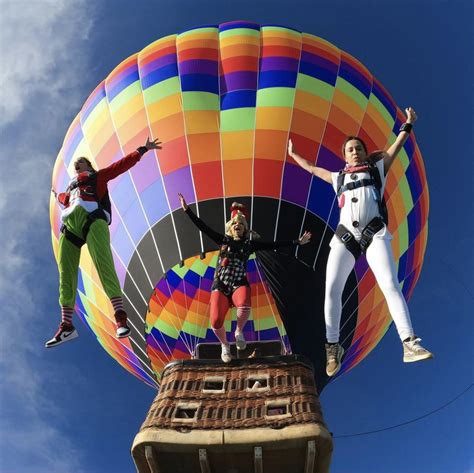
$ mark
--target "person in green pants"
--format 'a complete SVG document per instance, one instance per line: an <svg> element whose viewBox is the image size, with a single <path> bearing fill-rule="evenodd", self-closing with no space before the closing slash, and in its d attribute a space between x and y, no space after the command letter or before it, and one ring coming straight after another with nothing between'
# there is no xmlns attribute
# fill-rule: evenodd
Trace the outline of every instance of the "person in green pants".
<svg viewBox="0 0 474 473"><path fill-rule="evenodd" d="M161 149L161 141L147 139L145 145L104 169L96 171L88 159L80 156L74 163L75 175L65 192L58 194L53 190L57 200L63 207L61 216L62 224L59 242L58 264L59 272L59 302L61 309L61 322L53 338L44 343L46 348L54 347L79 336L72 322L76 293L81 247L86 244L97 271L103 287L113 306L116 325L116 337L121 338L126 337L131 333L127 321L127 315L123 307L122 293L114 265L110 243L109 225L111 221L111 206L107 186L108 181L127 171L136 164L147 151L154 149Z"/></svg>

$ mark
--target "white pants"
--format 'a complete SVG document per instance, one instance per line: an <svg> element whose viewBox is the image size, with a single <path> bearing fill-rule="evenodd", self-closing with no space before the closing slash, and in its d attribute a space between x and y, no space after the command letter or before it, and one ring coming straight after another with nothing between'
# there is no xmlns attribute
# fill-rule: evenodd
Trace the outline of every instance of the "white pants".
<svg viewBox="0 0 474 473"><path fill-rule="evenodd" d="M378 284L384 295L391 315L401 340L405 339L413 335L413 330L407 305L401 292L396 272L390 241L385 239L374 238L366 253L367 261L374 274ZM342 295L347 279L355 264L355 258L342 243L336 242L332 247L330 251L326 270L325 311L326 335L328 343L335 343L339 341L340 324L342 307Z"/></svg>

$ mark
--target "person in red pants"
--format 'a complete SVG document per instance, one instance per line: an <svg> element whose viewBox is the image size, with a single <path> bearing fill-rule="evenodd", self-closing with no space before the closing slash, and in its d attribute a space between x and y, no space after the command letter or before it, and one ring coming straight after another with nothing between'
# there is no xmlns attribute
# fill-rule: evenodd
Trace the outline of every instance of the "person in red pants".
<svg viewBox="0 0 474 473"><path fill-rule="evenodd" d="M234 201L231 207L231 219L226 223L225 234L218 233L206 225L200 218L196 216L188 206L182 194L178 194L183 209L196 226L220 247L218 261L211 290L210 307L210 315L211 327L222 345L221 358L223 362L227 363L231 361L231 355L224 325L225 316L231 306L235 306L237 311L237 327L235 333L236 346L238 350L244 350L246 346L243 329L250 315L251 305L251 292L247 276L247 262L251 254L260 250L269 250L294 245L305 245L310 241L311 233L306 231L298 240L286 241L266 242L250 239L250 233L247 221L248 217L246 207Z"/></svg>

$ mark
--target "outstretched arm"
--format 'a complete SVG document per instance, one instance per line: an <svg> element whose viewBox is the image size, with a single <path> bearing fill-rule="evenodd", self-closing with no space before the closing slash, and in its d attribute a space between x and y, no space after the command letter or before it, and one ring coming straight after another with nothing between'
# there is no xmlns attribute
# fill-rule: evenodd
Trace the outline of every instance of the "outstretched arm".
<svg viewBox="0 0 474 473"><path fill-rule="evenodd" d="M155 140L150 140L149 136L148 138L147 136L147 140L144 146L138 148L137 151L139 151L141 155L145 154L148 151L154 149L162 149L161 143L157 137Z"/></svg>
<svg viewBox="0 0 474 473"><path fill-rule="evenodd" d="M285 241L265 242L257 240L252 240L251 244L254 251L275 249L295 245L305 245L310 241L312 234L306 230L303 235L298 239L289 241Z"/></svg>
<svg viewBox="0 0 474 473"><path fill-rule="evenodd" d="M194 213L189 207L186 202L184 196L180 193L178 193L179 200L183 209L191 220L199 229L215 242L219 245L223 243L225 236L213 230L209 227L197 216Z"/></svg>
<svg viewBox="0 0 474 473"><path fill-rule="evenodd" d="M405 111L407 118L405 123L401 128L407 128L407 131L400 131L394 143L388 148L384 154L384 169L386 175L393 162L407 140L409 136L409 133L414 123L417 119L417 115L412 107L407 107Z"/></svg>
<svg viewBox="0 0 474 473"><path fill-rule="evenodd" d="M54 196L56 201L61 205L64 207L64 206L68 205L70 196L69 192L67 192L57 193L53 187L51 190L51 191Z"/></svg>
<svg viewBox="0 0 474 473"><path fill-rule="evenodd" d="M154 140L147 139L145 145L140 147L135 151L134 151L118 161L112 164L105 168L99 170L97 174L103 179L107 181L115 178L121 174L127 171L136 164L147 151L155 149L162 149L161 144L158 138Z"/></svg>
<svg viewBox="0 0 474 473"><path fill-rule="evenodd" d="M331 172L324 168L315 166L308 161L297 154L293 149L293 144L291 138L288 143L288 153L302 168L318 177L331 184L332 184Z"/></svg>

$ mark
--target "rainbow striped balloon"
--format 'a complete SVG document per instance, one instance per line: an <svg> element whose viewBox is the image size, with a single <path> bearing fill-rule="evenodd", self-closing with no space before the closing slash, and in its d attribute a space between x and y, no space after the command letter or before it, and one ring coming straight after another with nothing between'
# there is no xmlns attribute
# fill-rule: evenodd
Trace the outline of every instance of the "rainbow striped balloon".
<svg viewBox="0 0 474 473"><path fill-rule="evenodd" d="M54 167L53 188L63 190L74 172L71 165L76 157L87 156L101 169L142 145L148 136L163 140L163 150L147 153L134 168L109 183L113 213L111 245L132 328L131 338L116 340L112 310L86 248L82 250L76 310L107 352L129 371L151 386L159 386L160 372L170 360L192 357L197 343L216 340L209 326L208 305L217 247L207 237L200 234L180 208L177 192L181 192L206 224L223 233L232 200L243 202L251 212L250 225L264 240L293 239L305 228L313 232L313 243L295 250L259 254L248 262L252 294L252 314L247 329L247 339L281 340L288 351L302 352L312 358L317 368L324 365L323 284L329 242L337 225L338 211L333 190L328 184L303 171L285 152L290 137L299 153L319 165L335 171L343 167L339 149L346 135L360 135L372 150L383 149L393 142L404 116L385 89L358 60L323 39L285 27L239 21L197 28L162 38L122 62L92 92L68 130ZM385 191L399 279L405 298L409 299L420 274L426 245L429 198L421 153L412 134L389 172ZM342 323L342 340L347 352L341 374L356 365L376 346L392 322L385 301L364 258L360 259L346 286ZM57 255L61 211L52 198L50 208L53 247ZM235 325L235 313L230 313L226 326L230 338ZM320 372L320 389L328 381Z"/></svg>

